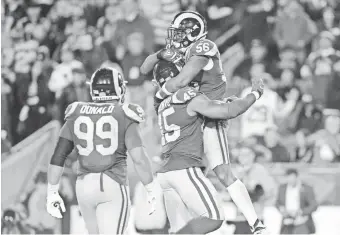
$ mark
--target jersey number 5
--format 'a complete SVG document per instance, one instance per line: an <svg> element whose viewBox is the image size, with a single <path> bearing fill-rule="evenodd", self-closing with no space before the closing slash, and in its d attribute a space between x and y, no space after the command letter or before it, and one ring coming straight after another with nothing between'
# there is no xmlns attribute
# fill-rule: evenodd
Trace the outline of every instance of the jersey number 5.
<svg viewBox="0 0 340 235"><path fill-rule="evenodd" d="M175 141L179 138L180 134L180 126L173 124L169 125L167 121L167 117L175 112L174 108L172 107L165 109L164 111L160 113L158 117L159 119L159 124L161 131L161 135L162 135L161 139L162 145L163 146L168 143L171 142Z"/></svg>
<svg viewBox="0 0 340 235"><path fill-rule="evenodd" d="M90 117L84 116L79 116L74 123L74 133L78 139L86 141L86 147L80 145L76 145L80 155L85 156L89 156L94 149L99 153L104 156L113 154L117 150L118 144L118 121L111 116L103 116L94 123ZM110 144L106 147L102 144L94 145L94 137L95 135L102 139L108 139ZM87 126L85 131L81 130L81 125ZM104 125L109 125L109 130L104 130Z"/></svg>

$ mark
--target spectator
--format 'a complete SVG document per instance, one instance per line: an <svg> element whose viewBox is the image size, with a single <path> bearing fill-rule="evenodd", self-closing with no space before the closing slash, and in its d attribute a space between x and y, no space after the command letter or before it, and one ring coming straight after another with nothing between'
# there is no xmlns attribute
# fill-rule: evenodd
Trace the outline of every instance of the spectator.
<svg viewBox="0 0 340 235"><path fill-rule="evenodd" d="M32 65L37 58L37 50L39 46L38 42L34 40L30 40L26 41L22 41L15 44L15 53L14 70L15 72L23 75L29 73Z"/></svg>
<svg viewBox="0 0 340 235"><path fill-rule="evenodd" d="M282 215L281 234L311 234L315 233L315 227L314 222L312 217L312 213L317 209L317 204L314 192L312 187L302 182L299 177L298 172L294 169L288 169L286 173L287 179L287 183L280 186L279 188L278 197L276 202L276 206Z"/></svg>
<svg viewBox="0 0 340 235"><path fill-rule="evenodd" d="M272 71L273 75L276 77L282 76L281 75L283 70L289 69L293 71L295 77L299 77L300 75L300 68L301 66L297 59L297 54L294 48L288 47L283 47L279 52L279 60L276 64L276 66L273 66Z"/></svg>
<svg viewBox="0 0 340 235"><path fill-rule="evenodd" d="M72 82L72 68L73 64L76 64L80 62L76 60L73 52L68 47L64 46L61 50L60 53L60 57L61 63L58 65L56 65L51 75L48 85L49 89L54 93L57 100L60 96L64 88Z"/></svg>
<svg viewBox="0 0 340 235"><path fill-rule="evenodd" d="M147 92L144 91L144 85L146 77L140 73L139 68L148 54L145 52L144 43L145 40L143 34L136 32L137 33L130 34L127 38L127 52L122 62L123 71L125 76L125 80L127 81L128 94L127 95L127 100L132 103L136 103L140 105L145 108L146 104L146 98Z"/></svg>
<svg viewBox="0 0 340 235"><path fill-rule="evenodd" d="M113 1L99 0L88 0L86 1L81 1L84 5L84 15L87 20L87 23L92 26L96 26L98 19L104 15L107 9L113 3L118 2L114 0ZM112 16L110 17L114 18L116 14L112 14ZM109 6L107 6L107 5L109 1Z"/></svg>
<svg viewBox="0 0 340 235"><path fill-rule="evenodd" d="M5 22L5 26L4 28L6 32L9 32L12 28L16 26L17 22L26 15L25 9L24 2L23 0L6 0L4 6L5 4L5 10L4 8L6 18Z"/></svg>
<svg viewBox="0 0 340 235"><path fill-rule="evenodd" d="M206 8L206 16L207 23L209 30L209 37L212 41L216 39L235 25L239 20L238 18L240 14L238 14L237 7L241 8L240 3L233 1L215 0L211 0L206 2L206 4L202 4L203 1L201 1L201 5L199 8ZM191 2L187 1L187 5ZM200 12L204 15L205 12Z"/></svg>
<svg viewBox="0 0 340 235"><path fill-rule="evenodd" d="M307 137L306 142L307 145L313 145L314 153L313 157L312 162L318 163L327 162L340 162L340 112L337 110L324 110L332 113L325 117L324 128L311 135Z"/></svg>
<svg viewBox="0 0 340 235"><path fill-rule="evenodd" d="M252 68L259 67L262 72L262 73L267 72L269 71L270 67L270 63L268 63L267 58L267 49L265 45L259 40L257 39L253 39L255 40L252 40L249 52L249 55L236 67L234 71L234 76L238 76L245 80L250 81Z"/></svg>
<svg viewBox="0 0 340 235"><path fill-rule="evenodd" d="M20 87L18 87L18 92L19 100L22 105L19 117L19 122L17 131L21 139L25 138L36 130L40 128L46 124L51 120L51 116L48 112L49 107L53 100L53 96L48 88L47 83L47 79L42 72L43 67L43 63L40 61L36 61L32 67L30 75L29 73L27 78L22 78L20 82Z"/></svg>
<svg viewBox="0 0 340 235"><path fill-rule="evenodd" d="M4 234L34 234L35 231L28 225L26 220L27 218L27 211L21 203L19 203L7 209L3 212L2 219L1 233Z"/></svg>
<svg viewBox="0 0 340 235"><path fill-rule="evenodd" d="M330 32L324 31L319 36L317 39L316 50L310 54L307 60L305 65L301 69L301 76L306 80L306 86L308 85L307 91L310 93L315 101L325 107L325 108L340 109L340 98L339 94L340 88L340 52L335 50L333 47L334 37Z"/></svg>
<svg viewBox="0 0 340 235"><path fill-rule="evenodd" d="M28 5L27 10L27 17L24 17L19 20L16 27L18 31L23 31L24 33L24 37L27 39L33 39L38 41L39 42L43 42L47 35L48 31L50 27L50 22L45 18L41 17L41 7L40 5L33 2Z"/></svg>
<svg viewBox="0 0 340 235"><path fill-rule="evenodd" d="M276 184L274 178L270 174L266 168L260 164L255 162L256 156L255 150L251 147L241 144L240 148L234 151L234 154L237 155L237 159L240 165L236 172L237 177L244 182L245 185L253 202L254 207L260 220L263 220L263 210L266 205L271 205L274 203L276 191ZM243 217L244 223L237 224L235 234L251 234L249 227L247 223Z"/></svg>
<svg viewBox="0 0 340 235"><path fill-rule="evenodd" d="M265 133L263 138L260 138L259 143L269 150L271 155L271 162L289 162L290 160L290 154L288 150L282 143L282 141L278 132L278 128L275 126L271 126L273 127L268 127Z"/></svg>
<svg viewBox="0 0 340 235"><path fill-rule="evenodd" d="M157 48L164 47L165 43L165 39L167 36L167 30L171 22L174 17L180 10L180 5L179 1L175 0L141 0L141 7L146 16L149 20L154 29L155 43Z"/></svg>
<svg viewBox="0 0 340 235"><path fill-rule="evenodd" d="M4 147L4 151L3 149L2 152L7 152L11 146L13 142L13 124L12 119L13 111L12 107L14 100L13 92L12 87L12 83L8 77L15 74L11 73L13 74L7 74L12 72L10 70L2 69L1 86L1 121L2 119L1 126L1 131L2 147Z"/></svg>
<svg viewBox="0 0 340 235"><path fill-rule="evenodd" d="M270 31L269 18L273 12L274 0L257 0L255 1L248 1L244 3L245 7L246 7L245 12L241 21L242 26L241 36L244 46L248 49L253 39L259 39L264 42L268 43L270 36Z"/></svg>
<svg viewBox="0 0 340 235"><path fill-rule="evenodd" d="M107 59L107 56L104 51L99 49L95 44L95 39L93 33L90 29L83 14L83 9L79 8L77 15L73 17L72 22L67 26L65 30L65 34L68 35L67 39L63 46L70 48L73 52L76 59L83 62L87 75L89 78L98 66Z"/></svg>
<svg viewBox="0 0 340 235"><path fill-rule="evenodd" d="M266 130L269 126L273 126L279 120L286 118L293 110L297 102L299 94L296 90L292 90L287 96L287 101L284 103L277 93L266 85L264 92L264 95L241 116L241 136L244 138L249 137L254 135L263 136ZM243 91L242 96L246 95L250 90L252 88L247 88Z"/></svg>
<svg viewBox="0 0 340 235"><path fill-rule="evenodd" d="M277 92L283 100L286 100L286 97L289 92L294 88L294 89L298 89L295 87L294 86L296 82L296 78L293 69L283 69L279 78L276 82L276 90ZM299 90L298 92L300 93Z"/></svg>
<svg viewBox="0 0 340 235"><path fill-rule="evenodd" d="M121 10L121 8L119 8L119 5L110 5L106 7L104 16L101 16L98 20L96 24L97 28L101 30L103 30L104 26L107 24L111 26L112 27L112 31L114 32L117 26L117 21L122 19L123 18L123 14Z"/></svg>
<svg viewBox="0 0 340 235"><path fill-rule="evenodd" d="M301 101L299 101L298 110L296 110L295 115L297 115L297 117L293 117L296 121L296 125L294 125L294 131L305 130L306 130L306 133L313 133L318 130L321 129L322 125L322 109L320 106L316 105L311 96L307 94L303 95Z"/></svg>
<svg viewBox="0 0 340 235"><path fill-rule="evenodd" d="M78 61L79 62L73 64L72 67L72 81L63 91L60 97L57 101L59 114L59 118L58 118L62 124L64 121L64 114L66 109L68 105L76 101L81 101L86 102L91 100L91 98L89 88L86 83L86 74L83 65Z"/></svg>
<svg viewBox="0 0 340 235"><path fill-rule="evenodd" d="M121 9L119 5L109 5L105 10L105 15L98 19L97 24L97 28L98 28L100 32L99 31L100 36L98 37L96 41L96 45L99 45L105 50L109 60L115 63L119 63L122 58L121 51L117 50L117 43L114 39L117 35L117 26L118 26L117 22L123 18L123 14Z"/></svg>
<svg viewBox="0 0 340 235"><path fill-rule="evenodd" d="M145 52L149 53L153 52L154 44L154 30L150 23L148 19L143 16L140 12L138 2L135 0L123 0L121 3L122 10L124 15L124 19L117 22L117 30L116 34L113 40L120 46L127 48L126 41L127 43L127 37L133 33L139 32L139 33L143 34L144 38L145 46Z"/></svg>
<svg viewBox="0 0 340 235"><path fill-rule="evenodd" d="M330 7L325 7L323 10L322 14L322 18L323 19L319 20L318 25L319 32L326 31L327 31L331 32L334 36L339 34L339 30L340 31L338 27L336 27L336 21L335 17L334 8Z"/></svg>
<svg viewBox="0 0 340 235"><path fill-rule="evenodd" d="M295 0L290 0L279 13L275 25L274 34L274 38L278 45L280 49L286 47L293 47L298 53L299 62L303 60L305 52L305 46L310 43L312 39L317 32L317 29L315 24L304 11L300 4Z"/></svg>

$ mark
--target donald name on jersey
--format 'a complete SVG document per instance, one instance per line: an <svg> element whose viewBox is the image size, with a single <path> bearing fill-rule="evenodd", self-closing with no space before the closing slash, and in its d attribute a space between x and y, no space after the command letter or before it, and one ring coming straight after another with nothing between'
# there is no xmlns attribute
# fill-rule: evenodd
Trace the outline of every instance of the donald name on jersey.
<svg viewBox="0 0 340 235"><path fill-rule="evenodd" d="M108 114L113 112L114 108L114 106L98 107L86 105L83 105L80 110L80 114Z"/></svg>

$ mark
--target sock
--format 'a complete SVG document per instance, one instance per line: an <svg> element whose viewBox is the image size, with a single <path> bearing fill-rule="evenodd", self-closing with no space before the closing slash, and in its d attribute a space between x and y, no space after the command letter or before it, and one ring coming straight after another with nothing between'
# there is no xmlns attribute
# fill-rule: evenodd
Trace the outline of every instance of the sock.
<svg viewBox="0 0 340 235"><path fill-rule="evenodd" d="M258 218L254 208L247 190L244 184L238 179L234 182L234 183L230 185L227 189L233 201L241 212L242 212L246 219L249 225L252 227L255 223Z"/></svg>

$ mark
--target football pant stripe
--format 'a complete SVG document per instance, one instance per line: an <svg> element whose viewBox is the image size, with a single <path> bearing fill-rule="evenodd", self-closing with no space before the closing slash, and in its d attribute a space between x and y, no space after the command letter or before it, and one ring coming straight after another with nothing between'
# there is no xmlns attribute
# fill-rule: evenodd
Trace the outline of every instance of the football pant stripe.
<svg viewBox="0 0 340 235"><path fill-rule="evenodd" d="M190 180L196 189L203 203L207 209L209 217L210 219L212 216L212 212L207 201L204 197L202 192L198 185L194 180L193 178L193 174L189 170L193 168L189 168L187 169L186 169L188 176Z"/></svg>
<svg viewBox="0 0 340 235"><path fill-rule="evenodd" d="M119 234L123 234L121 233L122 229L121 230L122 225L123 215L125 207L125 196L123 190L122 185L120 185L120 189L121 193L122 201L121 207L120 214L118 222L117 230L116 234L118 235Z"/></svg>
<svg viewBox="0 0 340 235"><path fill-rule="evenodd" d="M211 192L206 184L202 178L200 177L199 176L197 168L194 168L194 174L199 181L201 183L204 188L206 193L207 193L210 200L213 206L213 211L215 211L216 216L215 218L219 220L221 218L220 216L219 209L218 209L216 201L215 201L213 196ZM202 171L201 174L203 175Z"/></svg>
<svg viewBox="0 0 340 235"><path fill-rule="evenodd" d="M224 146L226 149L226 154L228 162L226 163L230 163L229 151L227 138L227 134L225 128L224 129L222 125L221 128L221 129L224 142Z"/></svg>
<svg viewBox="0 0 340 235"><path fill-rule="evenodd" d="M125 208L125 213L123 222L122 231L121 233L123 234L125 230L127 221L129 206L129 198L127 190L127 187L123 186L122 187L125 195L126 207L125 205L126 210Z"/></svg>
<svg viewBox="0 0 340 235"><path fill-rule="evenodd" d="M216 120L215 125L216 129L219 142L219 144L220 146L223 159L223 164L227 163L226 162L226 153L223 145L221 134L223 135L223 134L220 129L221 128L223 128L219 126L219 122L217 121Z"/></svg>

